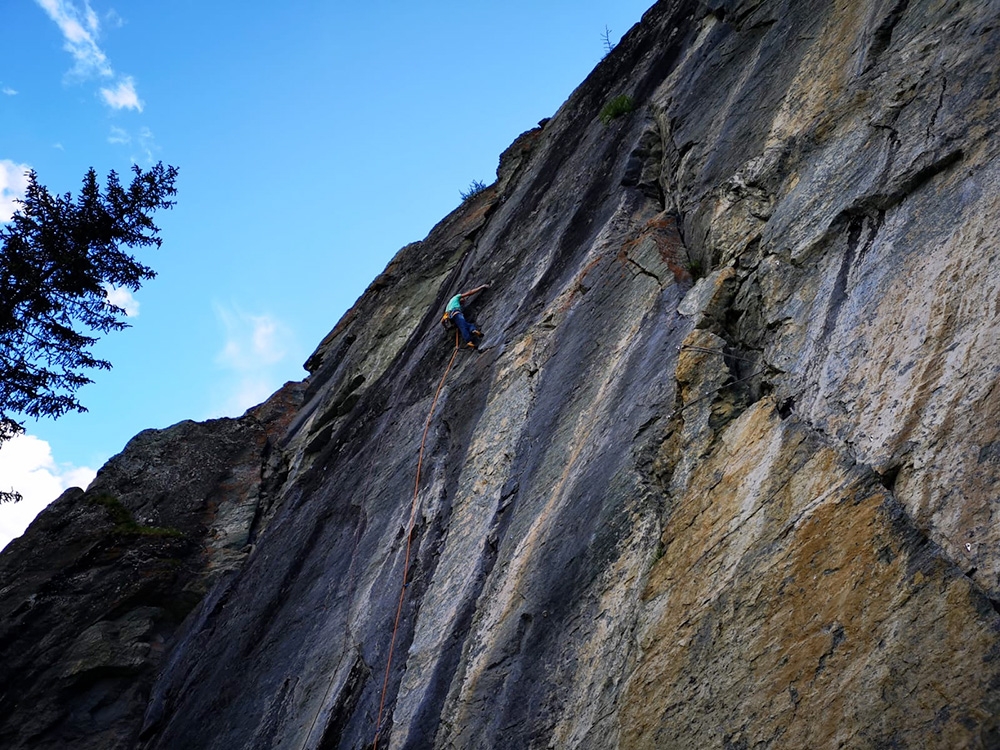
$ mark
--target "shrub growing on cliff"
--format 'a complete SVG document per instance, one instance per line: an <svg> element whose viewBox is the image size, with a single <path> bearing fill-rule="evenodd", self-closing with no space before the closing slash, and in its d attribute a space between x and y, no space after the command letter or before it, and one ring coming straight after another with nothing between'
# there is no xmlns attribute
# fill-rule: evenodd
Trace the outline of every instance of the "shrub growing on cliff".
<svg viewBox="0 0 1000 750"><path fill-rule="evenodd" d="M467 201L485 190L488 186L483 182L479 180L473 180L470 184L468 189L464 191L461 191L461 197L463 202Z"/></svg>
<svg viewBox="0 0 1000 750"><path fill-rule="evenodd" d="M605 57L611 53L616 45L611 40L611 31L606 24L602 35L602 39L604 48L604 55Z"/></svg>
<svg viewBox="0 0 1000 750"><path fill-rule="evenodd" d="M696 281L705 275L703 263L698 259L692 259L688 266L688 271L693 281Z"/></svg>
<svg viewBox="0 0 1000 750"><path fill-rule="evenodd" d="M136 165L131 185L123 187L112 170L102 193L93 168L85 175L79 196L50 194L31 170L24 199L8 224L0 227L0 444L21 431L23 418L58 417L69 411L86 411L74 393L91 380L84 374L91 369L110 369L110 362L97 358L89 351L101 334L126 328L125 311L111 302L107 290L118 287L136 291L156 273L119 248L160 247L159 229L151 219L157 209L171 207L177 169L160 163L145 173ZM19 499L16 492L0 491L0 502Z"/></svg>
<svg viewBox="0 0 1000 750"><path fill-rule="evenodd" d="M635 108L634 102L630 96L626 94L622 94L612 99L605 104L599 114L599 118L605 125L609 124L612 120L632 112Z"/></svg>

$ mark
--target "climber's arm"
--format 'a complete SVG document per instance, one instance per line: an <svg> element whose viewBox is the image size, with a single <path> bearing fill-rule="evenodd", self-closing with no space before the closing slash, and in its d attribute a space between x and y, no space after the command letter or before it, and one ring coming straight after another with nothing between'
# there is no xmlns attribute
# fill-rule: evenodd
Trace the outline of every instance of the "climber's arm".
<svg viewBox="0 0 1000 750"><path fill-rule="evenodd" d="M462 302L464 302L480 292L489 288L490 288L490 284L485 284L478 287L477 288L461 294L460 297Z"/></svg>

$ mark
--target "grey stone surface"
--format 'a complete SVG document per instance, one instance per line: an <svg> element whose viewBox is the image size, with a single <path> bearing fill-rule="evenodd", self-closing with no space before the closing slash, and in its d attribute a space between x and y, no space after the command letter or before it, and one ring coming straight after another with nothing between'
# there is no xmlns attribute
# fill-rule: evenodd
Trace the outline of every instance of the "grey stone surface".
<svg viewBox="0 0 1000 750"><path fill-rule="evenodd" d="M200 603L164 636L163 653L140 681L115 732L142 748L367 748L376 741L385 748L1000 747L1000 532L993 521L1000 467L998 430L997 147L997 3L920 2L665 1L656 4L547 122L521 135L502 157L496 184L460 206L424 239L403 249L309 358L300 400L273 401L269 446L240 454L237 434L212 443L219 453L184 444L136 445L105 471L140 522L183 526L214 486L236 487L200 527L210 530L202 567L179 587ZM67 653L51 665L62 675L135 664L159 621L163 596L125 611L96 611L41 642ZM454 346L437 323L447 297L492 279L472 310L488 338L480 353L460 351L427 418ZM70 495L58 523L82 531L97 523L87 504ZM19 743L76 724L52 717L47 726L2 724ZM626 92L637 110L604 125L597 116L606 101ZM21 684L46 696L50 683L31 673ZM415 475L424 428L428 434L414 506ZM1 600L37 601L29 584ZM174 462L191 472L175 488Z"/></svg>
<svg viewBox="0 0 1000 750"><path fill-rule="evenodd" d="M299 400L297 385L288 387L238 420L225 419L203 423L185 422L164 430L144 430L102 468L88 490L70 489L38 516L25 535L13 541L0 559L0 745L5 748L130 748L136 745L151 688L174 632L204 594L225 572L237 569L249 550L247 540L264 523L266 489L261 479L269 442L276 439Z"/></svg>

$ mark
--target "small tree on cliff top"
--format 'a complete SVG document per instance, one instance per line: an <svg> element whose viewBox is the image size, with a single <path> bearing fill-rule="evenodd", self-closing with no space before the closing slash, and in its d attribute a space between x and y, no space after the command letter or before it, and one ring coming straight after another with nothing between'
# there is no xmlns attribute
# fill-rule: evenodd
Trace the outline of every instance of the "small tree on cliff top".
<svg viewBox="0 0 1000 750"><path fill-rule="evenodd" d="M174 206L176 168L159 163L147 172L133 166L134 177L128 188L122 186L115 171L110 172L102 193L93 168L85 175L79 196L50 194L32 169L24 198L8 224L0 227L0 444L23 431L23 418L58 417L69 411L86 411L74 393L92 380L83 373L91 369L110 370L110 362L94 357L90 349L101 334L126 328L125 311L108 300L109 287L137 291L143 282L155 277L155 272L119 248L160 247L159 229L151 219L156 209ZM19 499L17 492L0 490L0 502Z"/></svg>

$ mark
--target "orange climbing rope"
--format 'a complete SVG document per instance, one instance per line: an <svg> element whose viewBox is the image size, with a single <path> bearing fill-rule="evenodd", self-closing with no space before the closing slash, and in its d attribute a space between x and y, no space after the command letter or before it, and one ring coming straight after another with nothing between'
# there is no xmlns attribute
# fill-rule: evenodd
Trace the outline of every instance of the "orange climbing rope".
<svg viewBox="0 0 1000 750"><path fill-rule="evenodd" d="M382 724L382 719L396 638L406 589L410 558L411 543L420 484L420 478L425 445L431 422L441 391L459 350L459 338L457 330L455 336L455 347L435 394L426 420L419 451L414 488L407 531L407 537L402 580L396 614L394 622L381 694L374 741L373 750L378 750L378 745Z"/></svg>

